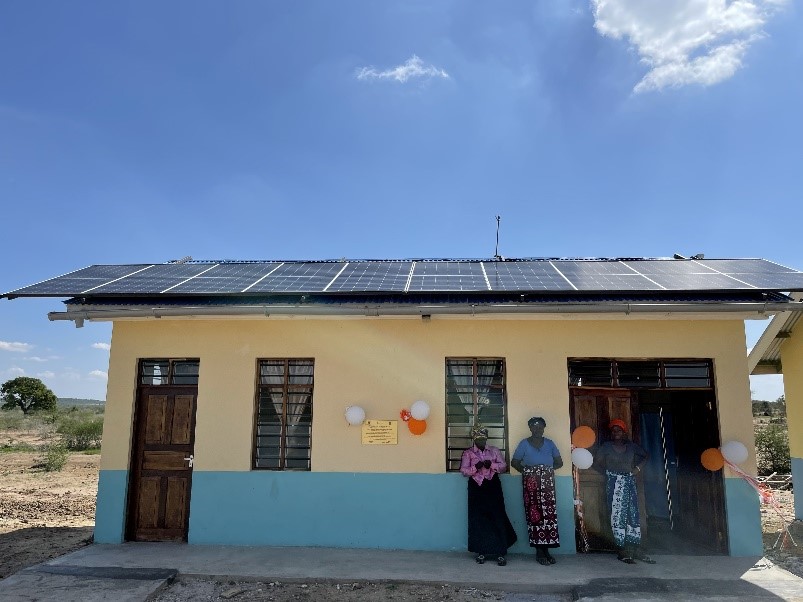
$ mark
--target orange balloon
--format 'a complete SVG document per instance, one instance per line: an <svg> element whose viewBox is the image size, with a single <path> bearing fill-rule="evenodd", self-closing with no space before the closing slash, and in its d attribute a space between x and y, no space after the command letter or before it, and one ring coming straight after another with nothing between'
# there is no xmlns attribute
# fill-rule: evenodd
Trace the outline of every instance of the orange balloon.
<svg viewBox="0 0 803 602"><path fill-rule="evenodd" d="M409 430L413 435L420 435L424 433L427 427L427 424L425 420L418 420L413 418L409 418L411 419L407 422Z"/></svg>
<svg viewBox="0 0 803 602"><path fill-rule="evenodd" d="M723 468L724 464L724 457L718 448L710 448L701 453L701 462L703 467L711 471L717 471Z"/></svg>
<svg viewBox="0 0 803 602"><path fill-rule="evenodd" d="M587 448L592 446L596 439L596 435L593 429L588 426L578 426L573 432L571 438L572 444L577 448Z"/></svg>

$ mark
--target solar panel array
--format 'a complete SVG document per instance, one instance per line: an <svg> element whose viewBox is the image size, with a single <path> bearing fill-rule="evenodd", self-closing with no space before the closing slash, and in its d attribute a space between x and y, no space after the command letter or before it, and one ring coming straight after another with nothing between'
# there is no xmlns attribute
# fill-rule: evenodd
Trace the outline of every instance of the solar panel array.
<svg viewBox="0 0 803 602"><path fill-rule="evenodd" d="M300 262L296 261L237 262L233 261L122 265L96 265L10 292L3 296L83 296L224 295L302 293L518 292L524 293L561 292L709 291L733 290L803 291L803 273L763 259L711 259L707 260L639 259L608 260L533 259L529 260L432 260Z"/></svg>

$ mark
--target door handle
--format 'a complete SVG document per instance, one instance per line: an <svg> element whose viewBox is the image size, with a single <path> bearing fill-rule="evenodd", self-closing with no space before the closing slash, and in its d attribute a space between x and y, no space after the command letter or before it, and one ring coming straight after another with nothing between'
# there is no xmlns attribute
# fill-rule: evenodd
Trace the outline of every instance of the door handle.
<svg viewBox="0 0 803 602"><path fill-rule="evenodd" d="M192 454L188 456L190 457L185 457L184 460L189 462L189 466L187 467L191 468L193 467L194 457L194 455Z"/></svg>

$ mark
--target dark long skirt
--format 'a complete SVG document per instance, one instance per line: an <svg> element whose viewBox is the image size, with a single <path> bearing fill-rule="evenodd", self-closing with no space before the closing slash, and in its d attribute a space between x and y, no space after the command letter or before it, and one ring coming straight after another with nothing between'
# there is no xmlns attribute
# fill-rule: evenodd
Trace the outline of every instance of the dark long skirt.
<svg viewBox="0 0 803 602"><path fill-rule="evenodd" d="M612 471L606 471L607 480L606 485L607 500L611 515L611 525L615 543L618 548L623 548L628 545L638 546L641 541L640 519L639 515L637 487L635 477L630 473L624 473Z"/></svg>
<svg viewBox="0 0 803 602"><path fill-rule="evenodd" d="M495 474L492 479L483 481L482 485L478 485L473 478L468 478L468 550L473 553L491 556L501 556L506 554L509 547L516 542L517 537L506 513L502 488L499 477Z"/></svg>
<svg viewBox="0 0 803 602"><path fill-rule="evenodd" d="M528 538L530 546L559 547L560 543L558 531L554 474L554 469L543 465L537 465L523 475L523 496L525 515L528 527Z"/></svg>

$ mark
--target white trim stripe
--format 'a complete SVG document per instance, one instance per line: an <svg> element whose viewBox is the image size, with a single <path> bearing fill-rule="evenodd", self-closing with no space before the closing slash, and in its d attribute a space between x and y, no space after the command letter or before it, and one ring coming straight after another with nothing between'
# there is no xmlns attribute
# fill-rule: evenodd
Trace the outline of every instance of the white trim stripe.
<svg viewBox="0 0 803 602"><path fill-rule="evenodd" d="M159 293L161 294L165 293L195 278L196 278L220 265L221 264L216 264L197 274L186 279L185 280L162 291Z"/></svg>
<svg viewBox="0 0 803 602"><path fill-rule="evenodd" d="M284 263L283 261L274 268L264 275L247 287L240 292L242 293L247 292L251 288L269 276L282 266Z"/></svg>

